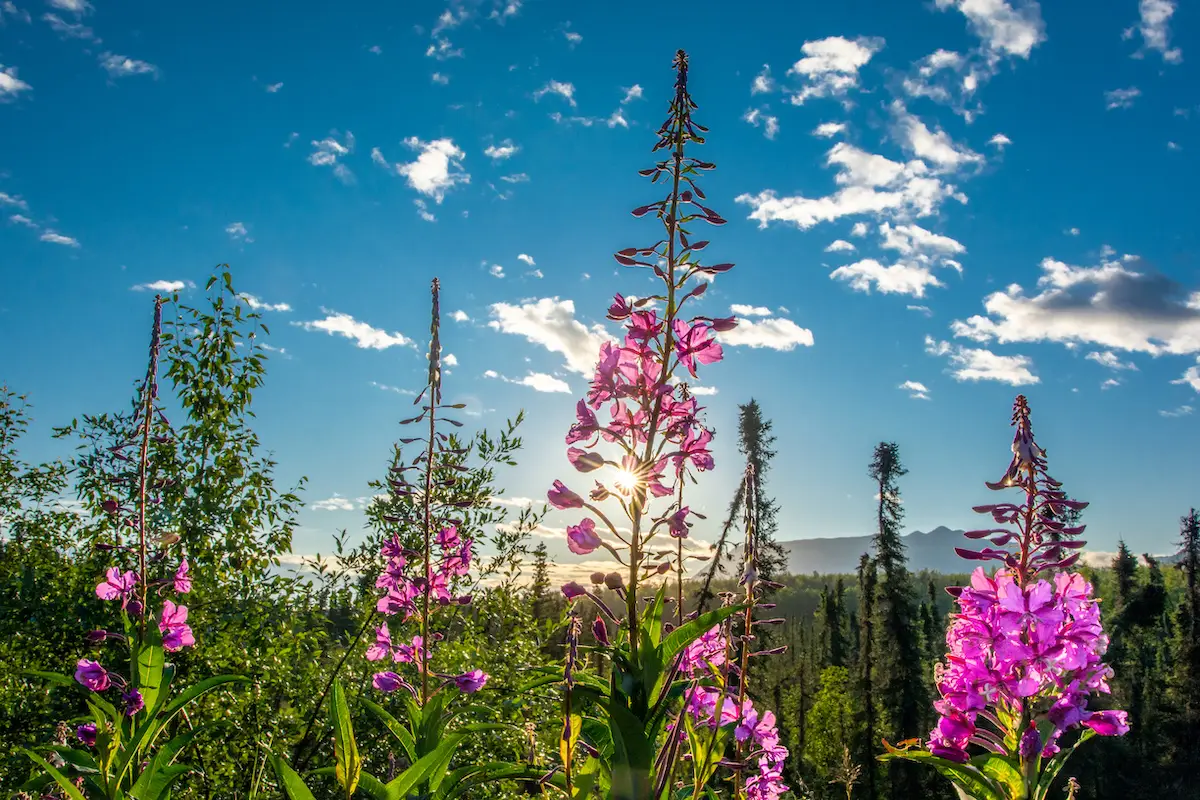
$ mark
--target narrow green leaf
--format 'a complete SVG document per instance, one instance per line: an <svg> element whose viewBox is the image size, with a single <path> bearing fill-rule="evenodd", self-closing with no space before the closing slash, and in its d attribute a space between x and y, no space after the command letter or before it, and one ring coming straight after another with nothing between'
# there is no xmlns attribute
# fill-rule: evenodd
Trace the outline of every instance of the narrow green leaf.
<svg viewBox="0 0 1200 800"><path fill-rule="evenodd" d="M23 752L44 769L48 773L71 800L87 800L84 796L74 784L74 783L39 755L25 748L21 748L21 752Z"/></svg>
<svg viewBox="0 0 1200 800"><path fill-rule="evenodd" d="M138 650L136 662L136 682L145 704L146 709L151 710L155 709L163 683L163 672L165 664L165 653L162 643L162 636L157 626L151 624L146 630L142 645Z"/></svg>
<svg viewBox="0 0 1200 800"><path fill-rule="evenodd" d="M32 670L25 670L21 674L41 678L59 686L71 686L76 685L74 680L70 677L62 674L44 671Z"/></svg>
<svg viewBox="0 0 1200 800"><path fill-rule="evenodd" d="M315 800L314 796L297 773L277 755L272 753L269 757L273 769L279 781L281 787L289 800Z"/></svg>
<svg viewBox="0 0 1200 800"><path fill-rule="evenodd" d="M415 742L412 733L407 729L387 710L367 698L362 698L360 702L383 723L388 730L394 735L404 749L410 761L416 761Z"/></svg>
<svg viewBox="0 0 1200 800"><path fill-rule="evenodd" d="M387 784L387 800L405 800L420 783L428 780L439 771L444 778L447 766L464 737L458 734L453 734L443 739L439 746L418 760L402 773Z"/></svg>
<svg viewBox="0 0 1200 800"><path fill-rule="evenodd" d="M362 770L362 760L355 742L348 705L343 688L339 680L334 680L330 702L330 723L334 731L334 744L336 764L336 778L345 791L346 799L351 798L357 788Z"/></svg>

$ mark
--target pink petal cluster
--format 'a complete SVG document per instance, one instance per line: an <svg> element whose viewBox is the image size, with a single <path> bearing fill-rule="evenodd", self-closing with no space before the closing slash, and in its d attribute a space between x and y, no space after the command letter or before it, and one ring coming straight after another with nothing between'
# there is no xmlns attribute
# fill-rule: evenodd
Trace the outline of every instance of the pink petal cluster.
<svg viewBox="0 0 1200 800"><path fill-rule="evenodd" d="M137 586L138 578L134 571L123 572L117 567L111 567L107 570L105 580L96 586L96 594L99 599L107 601L120 599L123 608L127 606Z"/></svg>
<svg viewBox="0 0 1200 800"><path fill-rule="evenodd" d="M401 614L404 622L418 611L418 604L428 592L430 599L442 605L454 603L466 604L470 597L453 597L449 591L453 580L468 574L471 561L472 540L460 536L455 526L451 525L440 530L435 538L441 553L437 561L431 561L428 575L411 577L405 572L411 552L406 553L397 536L384 543L381 551L386 560L385 568L376 582L376 587L388 590L377 602L377 612L386 616Z"/></svg>
<svg viewBox="0 0 1200 800"><path fill-rule="evenodd" d="M746 800L777 800L790 788L783 783L782 766L789 752L780 742L775 715L769 710L760 715L749 699L743 701L740 710L736 701L719 688L706 686L694 686L685 693L685 713L689 714L695 723L711 729L735 724L734 737L740 743L749 743L749 758L757 761L757 772L750 772L745 782Z"/></svg>
<svg viewBox="0 0 1200 800"><path fill-rule="evenodd" d="M681 669L690 677L709 673L711 667L720 667L726 662L727 640L718 624L696 639L685 650L682 658Z"/></svg>
<svg viewBox="0 0 1200 800"><path fill-rule="evenodd" d="M424 568L424 558L419 554L404 549L397 535L384 542L380 552L385 559L385 568L376 581L376 587L387 590L377 603L376 611L384 616L402 615L401 621L406 622L415 615L424 613L425 599L442 606L453 604L464 605L471 603L470 595L455 596L451 592L453 582L469 573L472 557L472 539L461 535L454 524L440 528L433 540L439 552L431 555L427 574L411 576L405 571L411 567ZM420 635L414 636L410 644L394 644L386 622L377 629L375 641L367 649L365 656L368 661L390 660L396 663L413 663L419 675L427 671L429 658L428 646ZM474 693L486 685L489 675L477 669L455 676L438 676L451 681L464 693ZM389 693L402 688L416 695L413 687L394 671L375 673L372 684L376 689Z"/></svg>
<svg viewBox="0 0 1200 800"><path fill-rule="evenodd" d="M163 648L169 652L175 652L187 646L192 646L196 643L193 634L187 623L188 609L184 606L178 606L170 600L165 600L159 621L159 627L163 637Z"/></svg>
<svg viewBox="0 0 1200 800"><path fill-rule="evenodd" d="M980 721L995 719L989 709L999 709L1007 715L1051 722L1054 727L1046 742L1022 734L1022 749L1048 757L1058 751L1057 740L1066 731L1083 724L1102 735L1121 735L1129 729L1124 711L1088 711L1089 695L1108 692L1112 670L1102 661L1109 642L1102 628L1099 608L1089 583L1079 574L1057 573L1053 579L1019 584L1013 570L1003 569L990 578L982 568L975 569L969 586L960 589L957 612L947 632L948 657L937 673L940 698L934 705L941 717L928 742L930 752L951 760L966 762L968 744L994 745L995 733L979 726Z"/></svg>

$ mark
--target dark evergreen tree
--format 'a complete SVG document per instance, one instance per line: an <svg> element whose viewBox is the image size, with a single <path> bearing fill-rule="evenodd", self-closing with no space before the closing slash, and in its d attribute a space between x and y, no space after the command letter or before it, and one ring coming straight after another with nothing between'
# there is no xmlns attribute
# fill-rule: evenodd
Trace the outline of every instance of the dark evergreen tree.
<svg viewBox="0 0 1200 800"><path fill-rule="evenodd" d="M878 745L877 701L874 689L875 658L874 653L875 602L877 589L877 565L867 553L863 553L857 570L859 606L858 615L859 640L858 677L862 712L864 716L863 740L860 744L857 762L864 766L866 800L875 800L878 796L878 768L875 756Z"/></svg>
<svg viewBox="0 0 1200 800"><path fill-rule="evenodd" d="M889 740L896 741L921 736L929 702L922 666L921 637L913 579L907 568L901 529L903 514L898 481L908 471L903 467L896 443L882 441L876 448L869 469L869 476L876 481L878 494L877 515L878 528L874 538L875 560L881 572L881 580L877 591L876 610L875 686L882 703L882 731ZM923 796L923 772L908 762L892 762L888 769L891 797L896 799Z"/></svg>
<svg viewBox="0 0 1200 800"><path fill-rule="evenodd" d="M845 667L847 662L847 644L844 605L845 588L843 578L839 576L831 593L827 584L821 591L820 606L817 612L822 624L823 666Z"/></svg>
<svg viewBox="0 0 1200 800"><path fill-rule="evenodd" d="M1194 742L1200 735L1200 574L1200 516L1194 508L1181 519L1181 535L1178 567L1183 571L1185 578L1184 593L1175 614L1175 686L1180 714L1189 739Z"/></svg>
<svg viewBox="0 0 1200 800"><path fill-rule="evenodd" d="M1116 595L1118 610L1123 609L1127 607L1132 599L1135 585L1137 570L1137 560L1122 538L1118 546L1118 551L1112 562L1112 567L1116 583Z"/></svg>
<svg viewBox="0 0 1200 800"><path fill-rule="evenodd" d="M548 594L551 584L549 574L547 548L545 542L540 542L534 550L533 578L530 587L530 608L535 619L540 620L547 619L551 616L549 607Z"/></svg>

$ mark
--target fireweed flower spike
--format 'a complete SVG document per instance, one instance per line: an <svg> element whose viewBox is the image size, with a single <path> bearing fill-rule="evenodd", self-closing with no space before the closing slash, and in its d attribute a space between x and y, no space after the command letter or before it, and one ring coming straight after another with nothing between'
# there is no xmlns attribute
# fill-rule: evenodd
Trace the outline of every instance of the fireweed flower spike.
<svg viewBox="0 0 1200 800"><path fill-rule="evenodd" d="M439 281L434 279L431 286L432 304L428 377L426 386L414 403L423 404L421 413L401 424L428 423L422 452L409 464L397 462L388 484L395 496L412 497L420 493L420 550L406 548L402 530L385 540L380 549L385 564L375 586L386 591L377 602L376 613L388 617L398 617L401 624L416 618L418 629L408 644L395 644L386 622L378 627L374 643L368 646L365 656L371 662L389 660L399 664L411 664L420 680L416 689L394 671L376 673L372 686L386 694L401 689L412 692L423 708L431 696L430 676L445 680L465 693L475 693L484 687L490 677L479 668L448 676L431 673L429 647L441 637L431 634L432 616L438 607L470 604L471 596L456 594L455 588L469 575L474 543L446 513L459 510L442 492L456 484L454 465L447 465L446 457L453 455L445 435L437 432L438 412L462 407L442 404ZM407 472L420 471L419 486L409 481ZM399 517L385 517L386 523L400 523Z"/></svg>
<svg viewBox="0 0 1200 800"><path fill-rule="evenodd" d="M1019 395L1014 403L1012 459L1001 480L986 485L993 490L1017 488L1025 493L1024 502L977 506L975 512L990 514L999 527L966 532L970 539L988 538L995 547L958 551L965 559L1002 561L1003 566L990 577L981 566L972 573L970 585L953 590L959 606L947 631L948 657L935 671L940 698L934 705L940 717L923 750L891 748L884 758L924 759L965 790L964 775L975 781L974 797L1043 799L1063 762L1079 744L1094 735L1119 736L1130 730L1125 711L1091 710L1088 706L1092 696L1108 694L1112 670L1102 660L1108 645L1091 585L1079 574L1062 571L1076 563L1078 552L1061 558L1061 549L1077 550L1085 543L1075 538L1084 526L1068 527L1057 520L1066 509L1084 509L1087 504L1068 499L1047 471L1046 453L1034 439L1027 400ZM1063 745L1064 734L1077 729L1082 732L1069 747ZM971 746L984 752L972 756Z"/></svg>

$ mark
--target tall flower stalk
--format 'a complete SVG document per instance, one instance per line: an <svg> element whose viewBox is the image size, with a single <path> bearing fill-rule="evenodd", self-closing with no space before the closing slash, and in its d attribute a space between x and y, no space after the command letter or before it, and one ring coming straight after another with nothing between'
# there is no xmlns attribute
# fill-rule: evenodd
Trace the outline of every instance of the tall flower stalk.
<svg viewBox="0 0 1200 800"><path fill-rule="evenodd" d="M966 795L981 800L1044 799L1073 749L1094 735L1123 735L1129 728L1125 711L1091 710L1088 705L1091 695L1108 694L1112 670L1102 660L1108 645L1091 585L1080 575L1066 571L1078 561L1083 526L1069 526L1061 521L1065 513L1088 505L1068 498L1047 471L1046 452L1035 442L1026 397L1017 396L1013 410L1012 460L1000 480L986 484L991 490L1019 489L1024 501L976 506L975 512L989 514L999 527L966 532L969 539L988 539L991 545L977 550L956 548L959 555L969 560L1002 562L1003 566L990 577L981 566L974 571L970 585L953 590L958 608L947 631L948 657L935 672L940 699L934 704L940 718L924 749L890 747L882 758L902 758L930 763ZM1074 743L1064 746L1063 735L1082 728Z"/></svg>
<svg viewBox="0 0 1200 800"><path fill-rule="evenodd" d="M151 511L166 483L156 478L152 463L152 445L169 442L170 426L158 405L158 370L162 331L163 298L156 296L146 373L139 390L128 438L112 450L117 459L129 460L126 450L136 449L136 483L115 484L103 507L115 532L115 541L99 546L125 564L132 561L137 568L126 570L119 564L109 567L94 592L99 600L119 603L121 630L94 630L85 635L89 645L122 645L128 652L128 674L105 667L98 658L81 658L76 664L74 682L86 689L90 721L78 725L74 734L84 749L77 750L62 744L54 745L51 761L26 751L46 772L40 783L56 782L70 797L79 798L81 786L97 797L155 796L149 791L162 792L191 769L172 762L194 734L182 733L161 746L162 758L157 751L160 739L170 732L172 720L190 703L220 684L245 680L239 676L218 676L202 681L170 701L169 690L175 670L166 657L196 644L182 597L192 591L187 558L171 559L171 548L179 542L179 535L167 532L151 537ZM72 685L66 676L40 675L59 685ZM59 767L81 772L74 780Z"/></svg>

